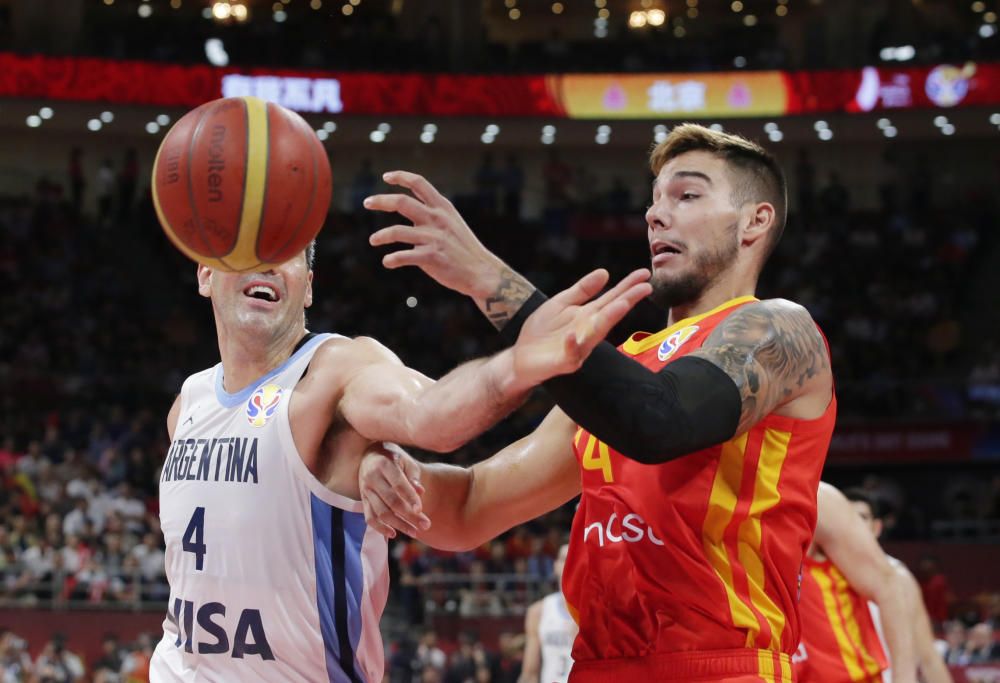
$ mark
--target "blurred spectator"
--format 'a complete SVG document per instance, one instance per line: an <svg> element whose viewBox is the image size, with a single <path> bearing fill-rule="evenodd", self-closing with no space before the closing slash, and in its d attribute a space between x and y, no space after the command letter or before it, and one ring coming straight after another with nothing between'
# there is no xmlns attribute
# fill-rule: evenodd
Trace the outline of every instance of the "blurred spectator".
<svg viewBox="0 0 1000 683"><path fill-rule="evenodd" d="M5 628L0 628L0 683L20 683L29 681L35 668L28 653L26 641Z"/></svg>
<svg viewBox="0 0 1000 683"><path fill-rule="evenodd" d="M964 663L965 651L966 630L964 625L958 620L946 622L944 625L944 640L945 646L942 655L945 663L951 666L956 666Z"/></svg>
<svg viewBox="0 0 1000 683"><path fill-rule="evenodd" d="M42 650L35 662L35 680L39 683L74 683L82 680L86 672L82 659L78 655L65 648L65 637L60 634L55 634Z"/></svg>
<svg viewBox="0 0 1000 683"><path fill-rule="evenodd" d="M485 649L475 631L463 631L459 636L459 645L457 650L452 654L449 667L444 679L444 683L489 683L493 680L494 656Z"/></svg>
<svg viewBox="0 0 1000 683"><path fill-rule="evenodd" d="M422 634L421 638L416 650L416 659L419 670L424 670L429 667L436 669L439 673L443 673L447 663L447 658L445 654L437 645L437 633L431 629Z"/></svg>
<svg viewBox="0 0 1000 683"><path fill-rule="evenodd" d="M106 633L102 641L102 652L101 656L94 664L93 669L95 676L101 676L106 683L117 680L122 668L123 658L123 651L117 635L113 633Z"/></svg>
<svg viewBox="0 0 1000 683"><path fill-rule="evenodd" d="M988 623L979 623L969 629L964 650L964 659L963 664L978 664L1000 660L1000 646L994 640L993 629Z"/></svg>
<svg viewBox="0 0 1000 683"><path fill-rule="evenodd" d="M932 622L939 625L948 618L951 598L951 590L946 577L941 571L935 558L927 556L921 559L916 573L927 610Z"/></svg>
<svg viewBox="0 0 1000 683"><path fill-rule="evenodd" d="M142 633L123 659L121 670L123 683L145 683L149 681L150 663L156 641L150 633Z"/></svg>

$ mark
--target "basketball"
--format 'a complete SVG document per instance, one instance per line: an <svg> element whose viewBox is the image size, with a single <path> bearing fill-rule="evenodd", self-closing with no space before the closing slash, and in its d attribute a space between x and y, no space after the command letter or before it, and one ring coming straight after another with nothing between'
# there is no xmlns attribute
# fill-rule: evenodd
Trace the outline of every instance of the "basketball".
<svg viewBox="0 0 1000 683"><path fill-rule="evenodd" d="M331 170L325 149L310 126L300 116L274 103L249 96L213 100L185 114L169 131L160 146L153 165L153 201L160 224L172 243L189 258L209 267L232 272L259 271L292 258L313 240L325 221L331 197Z"/></svg>

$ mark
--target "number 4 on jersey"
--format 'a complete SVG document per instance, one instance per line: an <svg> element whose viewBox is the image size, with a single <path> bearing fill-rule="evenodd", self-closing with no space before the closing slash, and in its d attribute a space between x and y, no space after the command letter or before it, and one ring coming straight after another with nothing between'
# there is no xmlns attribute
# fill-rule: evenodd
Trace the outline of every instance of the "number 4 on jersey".
<svg viewBox="0 0 1000 683"><path fill-rule="evenodd" d="M206 547L204 543L204 523L205 507L196 507L186 530L182 538L182 551L194 553L196 557L196 570L200 571L203 570L204 558L206 551Z"/></svg>

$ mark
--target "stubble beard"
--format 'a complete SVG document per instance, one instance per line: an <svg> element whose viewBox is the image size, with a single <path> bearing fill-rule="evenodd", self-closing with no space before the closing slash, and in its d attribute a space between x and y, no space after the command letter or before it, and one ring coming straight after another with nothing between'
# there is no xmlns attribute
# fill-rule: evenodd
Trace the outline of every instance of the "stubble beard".
<svg viewBox="0 0 1000 683"><path fill-rule="evenodd" d="M734 262L738 253L738 246L735 240L727 240L716 249L703 251L694 255L692 264L689 270L678 275L669 275L653 272L650 282L653 290L650 296L652 301L667 312L672 308L697 301L702 295Z"/></svg>

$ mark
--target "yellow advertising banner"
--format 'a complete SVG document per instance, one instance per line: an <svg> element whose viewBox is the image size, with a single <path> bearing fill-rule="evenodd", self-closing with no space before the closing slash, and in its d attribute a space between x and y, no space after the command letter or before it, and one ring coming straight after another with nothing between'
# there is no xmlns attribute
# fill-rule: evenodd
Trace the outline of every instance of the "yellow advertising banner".
<svg viewBox="0 0 1000 683"><path fill-rule="evenodd" d="M559 102L568 117L583 119L662 119L753 117L785 114L788 101L787 81L781 71L760 72L637 74L578 74L549 76L547 80L550 95Z"/></svg>

